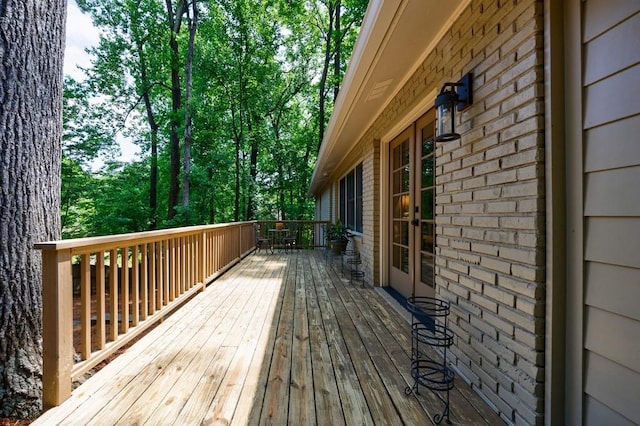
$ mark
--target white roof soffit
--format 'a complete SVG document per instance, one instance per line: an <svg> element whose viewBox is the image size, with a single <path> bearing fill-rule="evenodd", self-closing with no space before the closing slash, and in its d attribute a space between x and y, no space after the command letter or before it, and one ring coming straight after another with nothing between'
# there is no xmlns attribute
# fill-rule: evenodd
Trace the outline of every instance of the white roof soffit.
<svg viewBox="0 0 640 426"><path fill-rule="evenodd" d="M308 193L315 194L376 118L409 78L422 63L444 33L468 4L470 0L371 0L364 18L356 44L352 53L342 85L326 130Z"/></svg>

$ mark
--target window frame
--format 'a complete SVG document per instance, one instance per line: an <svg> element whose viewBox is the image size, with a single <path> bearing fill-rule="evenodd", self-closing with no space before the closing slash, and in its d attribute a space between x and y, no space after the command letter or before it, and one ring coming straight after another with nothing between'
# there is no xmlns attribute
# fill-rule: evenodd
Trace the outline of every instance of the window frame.
<svg viewBox="0 0 640 426"><path fill-rule="evenodd" d="M338 185L339 212L338 216L341 222L353 232L363 234L363 163L361 162L341 178Z"/></svg>

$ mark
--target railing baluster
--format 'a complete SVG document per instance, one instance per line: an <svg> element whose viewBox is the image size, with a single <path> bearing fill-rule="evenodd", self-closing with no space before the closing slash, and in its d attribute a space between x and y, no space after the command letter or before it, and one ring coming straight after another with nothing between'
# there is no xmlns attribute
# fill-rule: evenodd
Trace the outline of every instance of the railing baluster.
<svg viewBox="0 0 640 426"><path fill-rule="evenodd" d="M175 274L176 278L174 286L175 288L175 298L179 297L182 293L181 289L183 284L183 269L184 267L182 263L182 239L183 238L179 237L174 240L175 241L174 246L175 244L174 250L175 254L174 259Z"/></svg>
<svg viewBox="0 0 640 426"><path fill-rule="evenodd" d="M182 266L180 265L181 249L181 237L177 237L172 240L172 264L171 268L173 272L173 287L174 299L180 296L181 274Z"/></svg>
<svg viewBox="0 0 640 426"><path fill-rule="evenodd" d="M193 238L195 237L192 235L186 236L185 245L184 261L186 269L185 272L186 276L185 283L185 292L192 288L194 284L193 265L194 257L192 250Z"/></svg>
<svg viewBox="0 0 640 426"><path fill-rule="evenodd" d="M97 349L100 350L104 349L106 342L106 309L105 272L104 251L99 251L95 253L96 259L96 339Z"/></svg>
<svg viewBox="0 0 640 426"><path fill-rule="evenodd" d="M184 275L185 277L183 285L183 292L185 292L193 286L192 265L192 257L190 249L191 248L192 236L190 235L184 238L183 248L183 261L185 270L184 271Z"/></svg>
<svg viewBox="0 0 640 426"><path fill-rule="evenodd" d="M203 283L205 282L206 272L206 264L205 249L206 245L207 231L202 231L198 236L196 248L198 255L198 273L197 281ZM202 286L203 291L205 286Z"/></svg>
<svg viewBox="0 0 640 426"><path fill-rule="evenodd" d="M130 293L129 288L129 271L128 262L129 264L128 256L129 248L126 246L121 248L121 305L120 310L121 310L120 333L127 333L129 329L129 296Z"/></svg>
<svg viewBox="0 0 640 426"><path fill-rule="evenodd" d="M218 232L212 232L211 238L210 255L213 261L212 263L212 267L210 272L211 274L218 269L219 259L222 254L217 250L218 244Z"/></svg>
<svg viewBox="0 0 640 426"><path fill-rule="evenodd" d="M134 327L138 325L139 321L139 310L140 300L139 291L139 269L138 258L139 254L138 250L138 246L136 243L132 248L132 266L131 273L132 305L131 309L132 315L132 321L131 325Z"/></svg>
<svg viewBox="0 0 640 426"><path fill-rule="evenodd" d="M173 280L172 285L172 290L174 295L174 299L179 296L180 277L181 273L179 264L180 250L180 237L175 237L177 238L172 239L171 262L170 270L172 271Z"/></svg>
<svg viewBox="0 0 640 426"><path fill-rule="evenodd" d="M149 310L149 300L148 291L149 275L148 248L147 244L142 244L141 247L141 320L143 321L147 319Z"/></svg>
<svg viewBox="0 0 640 426"><path fill-rule="evenodd" d="M193 285L191 270L191 257L190 248L191 240L192 236L186 236L183 240L183 252L182 256L183 270L183 277L184 277L182 289L182 293L186 292L189 288L190 289Z"/></svg>
<svg viewBox="0 0 640 426"><path fill-rule="evenodd" d="M169 239L168 242L168 250L169 248L168 257L169 285L169 289L167 303L173 301L176 296L177 279L178 275L176 260L177 243L176 239Z"/></svg>
<svg viewBox="0 0 640 426"><path fill-rule="evenodd" d="M176 265L178 272L179 278L177 284L177 296L183 295L185 286L186 276L185 274L187 267L184 256L185 252L185 236L178 239L176 259Z"/></svg>
<svg viewBox="0 0 640 426"><path fill-rule="evenodd" d="M169 266L171 262L171 240L164 240L163 246L162 267L164 279L164 287L162 290L164 296L162 302L163 307L168 305L170 300L171 294L170 288L173 283L171 277L171 270Z"/></svg>
<svg viewBox="0 0 640 426"><path fill-rule="evenodd" d="M163 242L159 241L156 245L155 249L156 261L156 283L155 287L156 295L155 301L156 307L156 311L161 309L163 305L163 292L164 284L163 263L162 248Z"/></svg>
<svg viewBox="0 0 640 426"><path fill-rule="evenodd" d="M224 224L112 236L38 243L35 248L43 250L43 402L46 407L57 405L69 396L72 378L79 377L162 318L179 305L171 301L179 301L197 285L204 291L204 285L217 277L255 247L255 222ZM80 257L80 343L78 348L82 361L74 365L73 360L74 343L73 285L72 255ZM95 294L92 285L93 267L90 263L95 255ZM304 225L298 222L298 235L302 244ZM265 229L269 222L262 222L261 230ZM129 272L129 254L131 254L131 272ZM92 316L96 321L92 327Z"/></svg>
<svg viewBox="0 0 640 426"><path fill-rule="evenodd" d="M192 236L190 235L184 238L184 248L183 259L185 270L184 274L185 278L183 291L185 292L192 287L194 283L192 273L192 255L191 250Z"/></svg>
<svg viewBox="0 0 640 426"><path fill-rule="evenodd" d="M110 316L109 320L110 340L114 343L118 337L118 277L117 254L117 250L115 249L110 250L109 261L109 268L110 274L109 284L110 282L109 291L109 305L110 307L109 312Z"/></svg>
<svg viewBox="0 0 640 426"><path fill-rule="evenodd" d="M81 341L80 353L81 359L85 360L89 358L91 353L91 267L89 253L81 255L80 272L80 301L81 305L80 330L80 343Z"/></svg>
<svg viewBox="0 0 640 426"><path fill-rule="evenodd" d="M156 298L158 279L157 275L156 256L156 243L149 243L148 255L149 259L149 283L148 281L149 289L149 314L152 315L156 312Z"/></svg>
<svg viewBox="0 0 640 426"><path fill-rule="evenodd" d="M198 247L201 242L200 236L203 233L198 233L200 234L193 235L192 239L191 252L190 257L192 260L192 280L193 286L204 281L200 279L201 274L199 273L200 255Z"/></svg>

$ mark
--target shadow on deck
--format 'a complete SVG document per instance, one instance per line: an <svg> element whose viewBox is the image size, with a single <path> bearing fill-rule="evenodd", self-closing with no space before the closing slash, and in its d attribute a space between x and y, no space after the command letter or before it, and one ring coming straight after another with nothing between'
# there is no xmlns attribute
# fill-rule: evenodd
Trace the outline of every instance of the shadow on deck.
<svg viewBox="0 0 640 426"><path fill-rule="evenodd" d="M43 414L34 424L256 424L295 425L430 424L432 416L441 412L442 404L430 391L422 390L419 395L405 395L405 388L414 382L409 372L411 344L409 324L385 300L377 290L352 284L341 276L339 264L334 268L321 251L302 250L285 253L250 255L186 304L124 353L75 390L67 401ZM502 422L462 380L456 378L451 397L451 419L454 424L498 424Z"/></svg>

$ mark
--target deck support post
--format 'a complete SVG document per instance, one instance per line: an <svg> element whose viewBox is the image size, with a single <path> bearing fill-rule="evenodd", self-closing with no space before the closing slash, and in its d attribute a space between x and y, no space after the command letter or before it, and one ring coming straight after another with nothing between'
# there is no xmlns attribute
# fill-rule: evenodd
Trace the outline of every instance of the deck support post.
<svg viewBox="0 0 640 426"><path fill-rule="evenodd" d="M42 284L43 315L42 319L43 329L43 405L45 409L58 405L69 397L71 393L73 357L73 343L72 304L73 293L72 284L71 249L55 250L49 250L43 249Z"/></svg>

